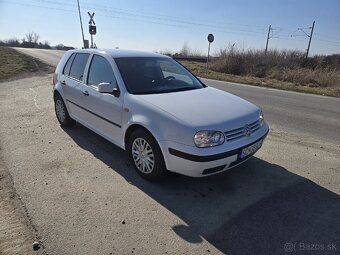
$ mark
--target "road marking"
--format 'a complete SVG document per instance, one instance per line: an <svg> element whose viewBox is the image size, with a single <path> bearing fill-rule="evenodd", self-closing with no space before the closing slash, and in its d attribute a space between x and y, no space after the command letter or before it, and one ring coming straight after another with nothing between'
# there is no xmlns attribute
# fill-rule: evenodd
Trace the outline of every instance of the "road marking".
<svg viewBox="0 0 340 255"><path fill-rule="evenodd" d="M31 92L32 91L34 94L34 99L33 97L34 103L37 109L41 110L42 109L38 106L37 101L37 93L33 88L29 88Z"/></svg>

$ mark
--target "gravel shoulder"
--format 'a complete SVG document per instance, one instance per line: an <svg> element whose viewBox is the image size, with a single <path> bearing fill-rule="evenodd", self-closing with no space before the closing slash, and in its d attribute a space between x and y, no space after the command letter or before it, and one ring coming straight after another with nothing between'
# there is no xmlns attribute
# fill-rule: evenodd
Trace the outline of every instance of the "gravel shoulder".
<svg viewBox="0 0 340 255"><path fill-rule="evenodd" d="M1 154L3 145L1 143L0 148L0 219L0 254L4 255L15 254L25 254L29 255L38 254L44 254L42 246L41 245L38 251L33 251L32 244L35 242L39 241L38 234L31 221L26 208L17 194L11 175L4 162Z"/></svg>
<svg viewBox="0 0 340 255"><path fill-rule="evenodd" d="M307 243L336 244L339 249L340 202L339 198L340 190L340 146L335 143L327 143L316 138L299 133L286 132L274 124L262 149L251 159L239 167L220 175L198 179L175 175L161 183L150 183L140 178L128 161L125 152L80 125L70 129L63 129L58 125L53 109L51 75L0 83L0 147L4 165L1 169L8 170L14 181L6 186L18 194L20 203L12 206L22 212L16 221L27 226L27 235L23 236L29 250L33 239L38 238L47 254L234 254L285 254L284 244L302 242ZM14 228L17 223L13 223L13 232L19 232Z"/></svg>

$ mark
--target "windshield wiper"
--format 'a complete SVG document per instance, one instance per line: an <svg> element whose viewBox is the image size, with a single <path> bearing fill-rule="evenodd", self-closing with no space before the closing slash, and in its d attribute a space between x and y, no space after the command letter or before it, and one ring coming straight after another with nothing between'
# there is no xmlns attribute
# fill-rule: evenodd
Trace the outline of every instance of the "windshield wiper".
<svg viewBox="0 0 340 255"><path fill-rule="evenodd" d="M177 92L191 90L200 89L196 87L181 87L183 88L178 88L166 90L166 92Z"/></svg>
<svg viewBox="0 0 340 255"><path fill-rule="evenodd" d="M170 89L158 90L146 91L135 93L134 94L138 95L153 94L157 94L168 93L184 91L199 89L201 88L193 87L183 87L181 88Z"/></svg>

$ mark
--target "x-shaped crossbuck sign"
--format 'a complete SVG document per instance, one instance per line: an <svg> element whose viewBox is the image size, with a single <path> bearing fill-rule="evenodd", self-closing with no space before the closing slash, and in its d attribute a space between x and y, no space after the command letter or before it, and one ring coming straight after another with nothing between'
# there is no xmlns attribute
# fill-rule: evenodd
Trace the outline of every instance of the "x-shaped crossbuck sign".
<svg viewBox="0 0 340 255"><path fill-rule="evenodd" d="M90 18L89 24L92 25L92 24L95 25L95 23L93 19L93 18L95 14L96 13L92 13L92 15L89 11L88 14Z"/></svg>

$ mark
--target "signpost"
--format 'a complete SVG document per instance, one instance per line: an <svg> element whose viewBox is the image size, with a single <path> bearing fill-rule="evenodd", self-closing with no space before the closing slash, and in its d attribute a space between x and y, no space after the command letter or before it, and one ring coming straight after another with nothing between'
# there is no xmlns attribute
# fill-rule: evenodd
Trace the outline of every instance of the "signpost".
<svg viewBox="0 0 340 255"><path fill-rule="evenodd" d="M214 40L214 36L213 34L209 34L207 38L209 43L208 48L207 62L206 67L206 71L208 72L209 57L210 53L210 45Z"/></svg>
<svg viewBox="0 0 340 255"><path fill-rule="evenodd" d="M93 39L93 35L96 35L96 27L95 22L93 18L95 14L93 11L92 15L89 11L88 13L89 17L90 17L89 24L89 32L91 36L91 48L94 48Z"/></svg>

